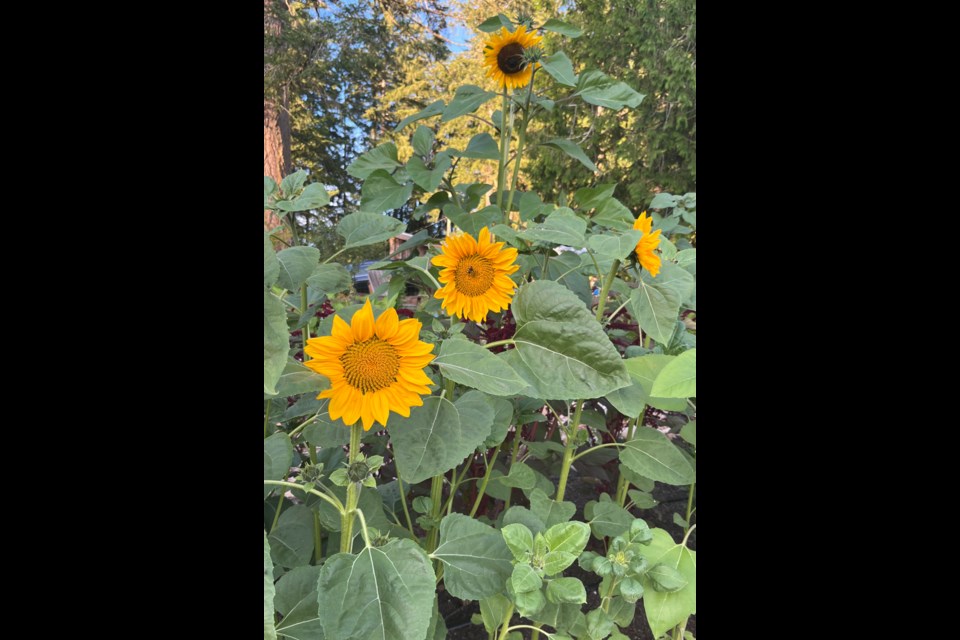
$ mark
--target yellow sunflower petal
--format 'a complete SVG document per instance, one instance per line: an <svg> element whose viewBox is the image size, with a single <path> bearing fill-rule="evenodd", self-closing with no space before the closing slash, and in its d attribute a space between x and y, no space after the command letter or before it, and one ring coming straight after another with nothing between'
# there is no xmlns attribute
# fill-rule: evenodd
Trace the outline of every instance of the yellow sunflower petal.
<svg viewBox="0 0 960 640"><path fill-rule="evenodd" d="M384 340L388 340L396 334L399 324L398 315L395 308L389 308L378 317L375 323L375 331L377 336Z"/></svg>
<svg viewBox="0 0 960 640"><path fill-rule="evenodd" d="M372 337L374 332L374 320L372 308L369 298L368 298L362 308L354 314L351 324L353 335L355 339L362 342Z"/></svg>

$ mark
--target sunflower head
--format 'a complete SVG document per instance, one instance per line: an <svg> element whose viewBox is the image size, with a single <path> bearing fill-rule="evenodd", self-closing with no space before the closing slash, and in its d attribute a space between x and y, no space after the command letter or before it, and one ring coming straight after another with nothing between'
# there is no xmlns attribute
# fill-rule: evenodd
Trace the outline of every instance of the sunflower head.
<svg viewBox="0 0 960 640"><path fill-rule="evenodd" d="M660 257L653 252L659 247L661 230L657 230L651 234L652 224L652 218L648 217L644 210L634 224L632 228L641 230L643 234L640 239L635 248L635 253L640 264L644 268L650 273L651 277L656 277L660 271L661 263Z"/></svg>
<svg viewBox="0 0 960 640"><path fill-rule="evenodd" d="M517 250L513 248L503 248L503 242L495 242L487 227L483 227L476 238L466 233L447 237L441 248L442 253L432 259L433 264L441 268L439 280L444 286L435 293L435 297L442 300L442 306L447 313L478 322L483 321L489 312L508 309L516 286L508 276L520 268L516 264Z"/></svg>
<svg viewBox="0 0 960 640"><path fill-rule="evenodd" d="M390 410L409 418L411 406L422 406L421 395L429 395L432 382L424 373L424 368L433 360L432 345L419 340L421 323L414 319L399 320L396 309L386 309L375 321L371 304L368 298L363 307L354 314L350 324L335 315L331 335L309 339L305 351L312 359L303 364L329 379L332 387L320 393L317 399L330 398L329 413L331 421L342 417L344 424L351 425L362 419L364 430L369 430L376 421L385 427Z"/></svg>
<svg viewBox="0 0 960 640"><path fill-rule="evenodd" d="M498 86L513 89L522 88L529 83L534 69L540 66L538 62L529 62L526 52L540 43L542 37L521 23L512 33L502 26L499 33L493 33L486 42L484 52L485 58L484 65L487 69L487 76L493 78Z"/></svg>

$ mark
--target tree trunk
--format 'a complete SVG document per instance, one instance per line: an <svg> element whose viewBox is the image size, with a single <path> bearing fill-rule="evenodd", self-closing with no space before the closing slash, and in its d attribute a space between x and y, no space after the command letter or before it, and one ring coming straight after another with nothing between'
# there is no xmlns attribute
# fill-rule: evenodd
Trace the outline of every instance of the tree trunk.
<svg viewBox="0 0 960 640"><path fill-rule="evenodd" d="M279 185L284 176L291 172L291 126L288 108L288 95L285 87L278 95L282 96L276 101L264 97L264 175L270 177ZM264 35L276 37L280 35L282 26L271 10L272 0L264 0ZM264 230L274 229L282 223L276 213L264 210ZM265 67L265 78L269 70Z"/></svg>

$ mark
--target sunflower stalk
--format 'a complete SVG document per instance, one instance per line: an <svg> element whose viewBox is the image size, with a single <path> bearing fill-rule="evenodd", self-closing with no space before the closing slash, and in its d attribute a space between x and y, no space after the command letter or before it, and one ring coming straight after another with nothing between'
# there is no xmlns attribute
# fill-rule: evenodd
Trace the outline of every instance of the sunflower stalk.
<svg viewBox="0 0 960 640"><path fill-rule="evenodd" d="M361 485L359 482L350 482L347 486L345 509L341 517L341 536L340 553L352 553L354 515L358 504ZM348 464L352 467L357 461L361 445L362 425L358 422L351 425L351 436L348 457Z"/></svg>
<svg viewBox="0 0 960 640"><path fill-rule="evenodd" d="M509 194L507 199L506 210L507 224L509 224L509 217L520 170L521 159L525 144L527 128L531 118L530 105L534 81L536 74L537 66L532 71L523 108L524 116L518 131L518 142Z"/></svg>
<svg viewBox="0 0 960 640"><path fill-rule="evenodd" d="M500 132L500 155L498 164L497 185L497 206L502 208L503 198L503 189L506 178L507 159L509 148L509 125L507 112L509 103L509 99L506 86L504 86L502 97ZM509 223L509 218L505 216L505 222Z"/></svg>

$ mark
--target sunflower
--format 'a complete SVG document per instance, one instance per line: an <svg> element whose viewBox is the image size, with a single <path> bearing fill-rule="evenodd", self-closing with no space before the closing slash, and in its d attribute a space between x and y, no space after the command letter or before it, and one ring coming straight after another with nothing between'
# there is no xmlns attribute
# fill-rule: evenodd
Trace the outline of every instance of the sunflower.
<svg viewBox="0 0 960 640"><path fill-rule="evenodd" d="M517 256L517 250L513 248L502 249L504 242L495 242L488 229L484 226L480 231L477 239L465 233L448 237L441 247L442 253L432 259L433 264L442 268L438 281L445 285L434 293L435 297L443 300L442 306L449 314L480 322L492 311L504 310L508 308L516 286L508 276L519 269L519 265L514 264Z"/></svg>
<svg viewBox="0 0 960 640"><path fill-rule="evenodd" d="M643 211L632 227L640 230L644 233L635 248L636 256L642 267L646 269L650 273L651 277L656 277L660 271L661 263L661 258L653 252L659 246L661 229L651 233L653 220Z"/></svg>
<svg viewBox="0 0 960 640"><path fill-rule="evenodd" d="M530 81L533 70L541 65L538 63L528 64L524 58L524 51L539 44L542 38L533 31L527 31L526 25L520 25L514 32L510 32L505 28L501 27L501 31L490 36L486 43L484 53L485 57L484 66L489 67L487 75L495 80L498 85L513 89L521 88L527 85Z"/></svg>
<svg viewBox="0 0 960 640"><path fill-rule="evenodd" d="M331 335L309 339L305 351L312 359L303 364L330 380L331 388L320 393L317 399L330 398L329 415L332 420L340 418L349 426L362 419L364 431L369 430L377 420L385 427L390 410L409 418L411 407L424 405L420 396L431 394L428 385L433 383L422 370L433 360L432 345L418 340L422 324L414 319L399 320L396 310L391 308L383 312L375 321L371 305L368 298L363 307L355 313L350 324L335 315Z"/></svg>

